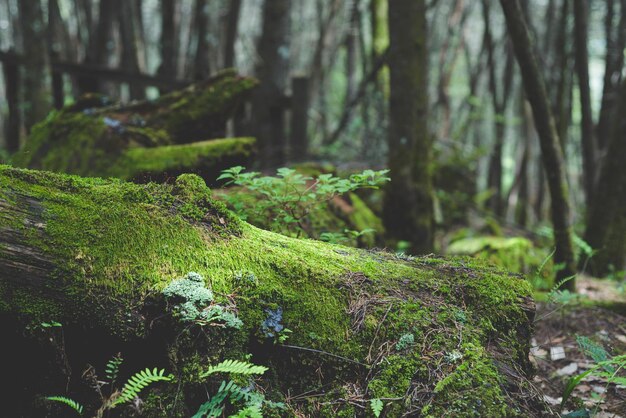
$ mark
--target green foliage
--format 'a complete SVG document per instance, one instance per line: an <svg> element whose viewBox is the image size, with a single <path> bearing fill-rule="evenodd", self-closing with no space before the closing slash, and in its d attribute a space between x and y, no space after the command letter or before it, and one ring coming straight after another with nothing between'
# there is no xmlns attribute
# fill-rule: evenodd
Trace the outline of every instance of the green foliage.
<svg viewBox="0 0 626 418"><path fill-rule="evenodd" d="M203 277L199 274L194 272L190 272L183 278L174 280L167 286L163 289L162 293L168 302L172 304L172 308L173 314L183 322L190 322L202 325L218 322L220 322L229 327L239 329L242 324L241 320L232 312L221 305L214 303L214 296L212 291L205 287L205 282Z"/></svg>
<svg viewBox="0 0 626 418"><path fill-rule="evenodd" d="M169 381L173 379L173 375L165 375L165 370L161 368L160 372L156 367L152 370L146 367L146 369L135 374L124 384L120 396L113 401L112 406L113 407L130 401L137 397L140 391L152 383L160 381Z"/></svg>
<svg viewBox="0 0 626 418"><path fill-rule="evenodd" d="M415 342L415 338L413 334L411 333L407 333L402 335L396 344L395 347L397 351L402 351L412 346Z"/></svg>
<svg viewBox="0 0 626 418"><path fill-rule="evenodd" d="M353 174L346 179L327 174L322 174L316 177L306 176L293 169L285 168L278 168L276 177L268 176L262 176L257 172L244 172L244 167L237 166L223 171L217 180L226 180L226 185L231 184L240 186L257 198L252 202L242 193L227 194L225 198L238 215L245 220L251 213L270 219L270 229L288 235L300 236L304 233L307 237L314 237L314 232L311 227L310 216L322 203L326 203L336 196L363 188L377 188L390 179L386 175L388 170L375 171L371 170L366 170L361 173ZM338 237L326 235L327 238L338 239Z"/></svg>
<svg viewBox="0 0 626 418"><path fill-rule="evenodd" d="M83 410L83 406L79 403L69 398L61 396L48 396L44 398L50 401L59 402L64 404L67 405L73 409L80 415L82 415Z"/></svg>
<svg viewBox="0 0 626 418"><path fill-rule="evenodd" d="M545 277L548 273L539 268L546 260L544 251L538 248L528 238L520 237L477 236L475 237L465 237L454 241L447 247L447 253L453 255L469 255L477 258L482 259L511 271L519 273L527 273L536 272L537 281L545 283Z"/></svg>
<svg viewBox="0 0 626 418"><path fill-rule="evenodd" d="M267 367L254 365L249 363L237 360L226 360L214 366L210 366L207 371L201 376L205 378L212 374L221 372L224 373L232 373L244 375L258 374L262 374L268 370Z"/></svg>
<svg viewBox="0 0 626 418"><path fill-rule="evenodd" d="M375 417L378 418L382 412L383 408L383 403L380 399L376 398L370 400L370 407Z"/></svg>
<svg viewBox="0 0 626 418"><path fill-rule="evenodd" d="M114 408L118 405L129 402L136 398L141 390L153 383L161 381L170 381L174 378L171 374L166 376L164 369L159 370L155 368L151 370L147 368L136 373L127 380L120 391L115 389L113 386L118 376L119 368L124 360L119 353L108 361L104 371L109 382L100 382L95 374L92 377L102 402L100 409L102 411ZM81 415L84 407L77 402L69 398L61 396L50 396L45 399L64 403L76 410ZM105 384L110 385L111 390L108 396L103 395L100 388Z"/></svg>
<svg viewBox="0 0 626 418"><path fill-rule="evenodd" d="M577 336L577 342L582 352L593 360L595 364L592 368L578 375L571 378L566 385L562 396L561 409L565 406L575 387L587 376L592 375L603 378L607 385L612 384L626 386L626 377L618 374L621 370L626 369L626 355L620 355L612 357L604 348L587 337L583 336Z"/></svg>
<svg viewBox="0 0 626 418"><path fill-rule="evenodd" d="M119 353L110 359L107 363L105 367L105 374L111 385L115 382L118 376L119 368L123 362L123 358L121 357L121 353Z"/></svg>
<svg viewBox="0 0 626 418"><path fill-rule="evenodd" d="M264 395L249 388L244 388L231 381L222 381L217 392L204 403L199 408L192 418L216 418L222 416L227 400L234 405L238 403L244 405L231 417L248 417L253 418L262 417L262 407L265 405L271 408L282 408L283 404L266 401ZM248 376L255 374L261 375L269 369L263 366L258 366L250 363L237 360L226 360L214 366L210 366L208 370L201 376L205 378L216 373L231 373L239 375Z"/></svg>

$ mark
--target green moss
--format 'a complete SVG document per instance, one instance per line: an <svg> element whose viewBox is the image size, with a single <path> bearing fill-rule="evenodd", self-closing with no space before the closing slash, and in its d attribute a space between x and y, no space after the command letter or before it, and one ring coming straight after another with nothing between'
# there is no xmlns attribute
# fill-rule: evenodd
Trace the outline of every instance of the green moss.
<svg viewBox="0 0 626 418"><path fill-rule="evenodd" d="M508 352L505 367L527 366L529 320L518 301L531 295L528 282L470 259L406 258L383 252L372 252L309 240L299 240L264 231L237 220L221 205L212 200L210 190L195 176L181 176L174 185L132 184L117 180L89 179L1 166L0 171L0 201L15 196L28 196L41 206L28 216L39 216L44 234L27 233L37 228L28 223L23 233L28 244L56 262L57 269L49 275L49 286L61 289L70 298L62 303L60 323L85 322L122 336L141 336L149 329L140 315L134 315L151 295L158 294L174 280L193 270L203 276L214 295L231 295L243 325L240 330L215 330L202 337L209 339L201 356L242 356L251 346L250 340L263 343L262 326L269 309L282 308L282 325L293 331L288 344L322 352L295 351L288 356L269 345L264 348L271 370L266 381L274 390L312 392L324 387L326 399L313 398L305 410L319 412L323 401L334 402L345 384L358 386L369 397L402 398L385 407L389 414L427 406L418 399L405 396L418 388L434 398L426 412L436 417L446 405L453 405L458 416L475 416L476 410L486 416L499 416L503 403L498 369L493 362L494 352ZM190 365L197 339L187 330L188 337L177 337L171 353L173 363L195 370L200 360ZM416 344L401 353L394 348L401 335L414 333ZM34 308L17 304L11 307L14 313L30 316ZM16 222L0 217L0 228L15 228ZM354 407L335 403L337 414ZM482 380L494 386L484 389L474 385ZM453 361L455 349L463 358Z"/></svg>
<svg viewBox="0 0 626 418"><path fill-rule="evenodd" d="M252 150L255 142L254 138L229 138L204 141L181 145L162 146L153 148L141 148L137 147L128 149L104 174L124 179L131 179L143 176L160 176L164 173L175 174L188 171L194 171L203 174L208 171L207 176L203 176L208 181L214 180L221 169L237 163L244 163L252 154ZM206 178L211 174L214 178Z"/></svg>
<svg viewBox="0 0 626 418"><path fill-rule="evenodd" d="M167 113L160 114L153 117L151 122L162 126L182 143L201 140L207 138L197 137L197 132L202 132L200 126L207 123L207 118L215 118L214 123L224 124L228 114L239 104L242 95L250 91L258 84L257 80L250 78L237 77L233 70L225 70L219 75L212 79L208 85L194 85L189 89L167 95L159 100L163 103L167 103Z"/></svg>
<svg viewBox="0 0 626 418"><path fill-rule="evenodd" d="M435 395L433 401L422 409L423 416L430 417L503 417L522 416L520 411L511 410L507 404L505 394L502 389L502 377L484 349L471 343L465 343L459 353L461 357L455 361L449 360L445 367L453 370L437 383L433 391Z"/></svg>
<svg viewBox="0 0 626 418"><path fill-rule="evenodd" d="M88 175L98 170L104 170L116 158L115 153L111 154L105 151L104 145L113 148L120 143L113 137L107 136L107 128L102 117L95 117L81 112L77 113L59 111L50 113L47 119L35 125L24 148L16 154L12 161L17 166L34 168L85 175Z"/></svg>

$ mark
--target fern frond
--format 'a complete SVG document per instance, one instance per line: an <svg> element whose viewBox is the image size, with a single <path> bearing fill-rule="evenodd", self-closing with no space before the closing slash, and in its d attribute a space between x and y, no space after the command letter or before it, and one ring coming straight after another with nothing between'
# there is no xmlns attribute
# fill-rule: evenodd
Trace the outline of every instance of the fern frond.
<svg viewBox="0 0 626 418"><path fill-rule="evenodd" d="M235 414L231 415L229 418L263 418L262 410L260 405L252 405L246 407Z"/></svg>
<svg viewBox="0 0 626 418"><path fill-rule="evenodd" d="M106 365L105 370L105 374L109 381L109 382L114 383L117 378L120 366L123 362L123 358L121 357L121 353L117 354L110 359Z"/></svg>
<svg viewBox="0 0 626 418"><path fill-rule="evenodd" d="M224 373L232 373L244 375L258 374L262 374L269 369L263 366L259 366L249 363L237 360L226 360L214 366L210 366L207 371L202 374L203 379L204 378L212 374L221 372Z"/></svg>
<svg viewBox="0 0 626 418"><path fill-rule="evenodd" d="M73 409L80 415L82 415L83 410L83 406L81 404L74 400L66 397L60 396L48 396L44 398L50 401L53 401L58 402L67 405Z"/></svg>
<svg viewBox="0 0 626 418"><path fill-rule="evenodd" d="M165 370L161 368L160 372L156 367L152 370L146 368L145 370L138 372L130 378L128 380L123 387L120 395L112 404L113 407L120 404L128 402L135 398L141 390L152 383L160 381L170 381L174 377L171 375L165 375Z"/></svg>
<svg viewBox="0 0 626 418"><path fill-rule="evenodd" d="M382 412L384 406L383 401L377 398L375 398L370 400L370 406L374 415L374 416L378 418Z"/></svg>

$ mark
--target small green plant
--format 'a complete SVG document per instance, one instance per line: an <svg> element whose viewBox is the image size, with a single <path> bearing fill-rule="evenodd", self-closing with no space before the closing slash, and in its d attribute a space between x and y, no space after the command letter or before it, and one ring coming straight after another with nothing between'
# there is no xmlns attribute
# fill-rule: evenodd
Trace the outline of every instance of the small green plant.
<svg viewBox="0 0 626 418"><path fill-rule="evenodd" d="M412 346L415 342L415 338L413 334L411 333L407 333L402 335L396 344L395 347L397 351L402 351Z"/></svg>
<svg viewBox="0 0 626 418"><path fill-rule="evenodd" d="M231 380L221 382L217 392L213 395L204 403L199 408L192 418L214 418L221 417L228 401L231 405L241 405L236 413L229 417L248 417L253 418L262 417L262 409L264 405L270 408L283 408L284 404L271 402L265 399L264 395L252 389L252 385L246 388L240 386ZM269 370L265 367L252 364L247 362L236 360L226 360L216 365L209 367L202 375L203 379L218 373L226 373L244 376L260 375Z"/></svg>
<svg viewBox="0 0 626 418"><path fill-rule="evenodd" d="M61 396L49 396L45 397L45 399L50 401L62 403L68 406L74 410L80 415L82 415L83 410L83 406L79 403L69 398Z"/></svg>
<svg viewBox="0 0 626 418"><path fill-rule="evenodd" d="M101 405L96 414L97 417L101 417L105 411L130 402L137 398L141 390L153 383L161 381L171 381L174 376L165 374L165 370L155 368L151 370L147 368L145 370L137 372L126 381L121 390L115 388L114 383L118 376L119 368L124 360L118 352L107 364L105 368L105 374L108 380L105 382L99 381L92 368L89 373L85 373L86 378L90 380L93 386L97 391L101 400ZM62 396L49 396L44 399L56 402L59 402L69 406L80 414L83 412L83 406L75 400ZM104 395L101 389L105 385L109 385L110 390L107 395Z"/></svg>
<svg viewBox="0 0 626 418"><path fill-rule="evenodd" d="M146 368L145 370L135 373L124 385L119 396L112 402L111 407L114 407L121 404L129 402L136 398L141 390L153 383L161 381L170 381L174 377L170 375L165 375L165 369L158 370L156 367L152 370Z"/></svg>
<svg viewBox="0 0 626 418"><path fill-rule="evenodd" d="M232 184L242 187L256 198L251 201L247 193L237 193L227 194L225 198L229 204L238 215L245 220L252 214L270 220L270 229L284 234L298 236L305 235L312 238L317 238L311 226L310 217L313 211L336 196L363 188L377 188L390 179L386 175L389 170L366 170L361 173L351 175L349 178L342 178L327 174L320 175L315 178L306 176L288 168L279 168L275 177L269 176L262 176L257 172L244 172L245 168L241 166L237 166L222 171L217 180L226 180L226 185Z"/></svg>
<svg viewBox="0 0 626 418"><path fill-rule="evenodd" d="M587 376L592 375L603 378L607 386L611 384L626 386L626 377L619 373L626 368L626 355L611 356L604 348L587 337L583 336L577 336L577 342L581 351L595 363L590 369L570 379L565 388L562 397L561 408L564 408L573 391L580 382ZM567 415L571 417L577 415L570 415L580 412L588 412L583 409Z"/></svg>
<svg viewBox="0 0 626 418"><path fill-rule="evenodd" d="M375 398L370 400L370 407L375 417L378 418L382 412L384 405L381 399Z"/></svg>
<svg viewBox="0 0 626 418"><path fill-rule="evenodd" d="M185 277L174 280L165 287L162 292L171 307L173 315L183 322L190 322L202 325L219 325L238 329L242 326L242 322L232 311L231 307L226 307L215 302L213 292L205 286L204 278L200 274L193 272L189 272Z"/></svg>

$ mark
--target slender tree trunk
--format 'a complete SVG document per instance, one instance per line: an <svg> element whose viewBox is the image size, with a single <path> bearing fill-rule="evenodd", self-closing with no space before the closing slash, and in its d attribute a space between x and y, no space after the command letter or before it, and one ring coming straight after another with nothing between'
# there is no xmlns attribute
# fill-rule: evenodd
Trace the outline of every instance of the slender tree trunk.
<svg viewBox="0 0 626 418"><path fill-rule="evenodd" d="M608 141L615 105L617 101L624 57L623 52L626 46L626 0L621 0L620 17L616 30L614 22L614 0L607 1L607 14L605 22L606 38L606 51L604 80L601 107L597 128L598 146L600 150L604 150Z"/></svg>
<svg viewBox="0 0 626 418"><path fill-rule="evenodd" d="M177 56L178 52L177 35L177 0L161 0L161 23L160 50L161 62L157 72L158 75L172 79L176 78L177 72ZM161 93L165 92L163 89Z"/></svg>
<svg viewBox="0 0 626 418"><path fill-rule="evenodd" d="M284 94L289 77L289 41L291 0L266 0L263 9L263 17L262 32L258 47L259 61L256 72L260 82L260 87L253 93L253 113L255 132L259 142L262 165L267 167L281 164L285 161L286 142L284 124Z"/></svg>
<svg viewBox="0 0 626 418"><path fill-rule="evenodd" d="M347 104L355 95L357 87L356 75L358 30L359 8L360 0L353 0L350 9L350 19L348 31L345 42L346 56L346 76L347 82L345 100L343 101Z"/></svg>
<svg viewBox="0 0 626 418"><path fill-rule="evenodd" d="M25 127L28 133L31 127L36 123L45 118L51 107L49 99L50 91L46 84L48 63L48 57L46 41L46 27L44 20L42 4L41 0L19 0L19 21L23 39L24 50L22 51L24 72L23 77L24 121Z"/></svg>
<svg viewBox="0 0 626 418"><path fill-rule="evenodd" d="M582 117L581 131L583 170L583 181L586 205L587 209L591 204L596 174L594 140L594 125L592 116L590 87L589 82L589 61L587 44L588 32L588 17L589 9L587 0L574 0L575 32L576 69L579 86Z"/></svg>
<svg viewBox="0 0 626 418"><path fill-rule="evenodd" d="M551 199L551 215L553 226L556 249L555 254L555 263L564 265L557 273L557 280L561 280L572 276L576 273L569 218L570 209L568 199L568 188L566 179L562 152L543 79L538 66L530 39L529 33L518 0L500 0L505 17L508 30L519 64L526 94L532 108L535 124L540 140L542 159L548 183ZM572 290L576 287L573 279L565 283L564 287Z"/></svg>
<svg viewBox="0 0 626 418"><path fill-rule="evenodd" d="M411 250L415 253L427 253L433 250L433 231L434 221L431 170L431 142L428 129L428 61L426 7L425 0L402 1L388 0L388 11L390 42L388 62L390 71L390 123L388 137L388 165L392 179L387 188L384 201L384 220L387 231L393 238L411 242Z"/></svg>
<svg viewBox="0 0 626 418"><path fill-rule="evenodd" d="M232 67L236 67L235 51L235 47L237 39L239 18L241 7L241 0L231 0L229 3L226 31L226 37L224 45L224 64L226 68Z"/></svg>
<svg viewBox="0 0 626 418"><path fill-rule="evenodd" d="M626 155L626 123L623 117L614 118L607 148L607 153L595 191L594 198L589 214L584 238L592 248L599 250L589 261L590 272L597 276L604 276L614 271L619 271L624 268L626 255L626 165L623 160ZM624 115L626 111L626 79L622 83L616 110L618 115Z"/></svg>
<svg viewBox="0 0 626 418"><path fill-rule="evenodd" d="M139 56L141 48L141 33L139 24L140 14L141 11L137 9L137 2L130 0L121 0L119 13L120 21L120 29L122 52L121 64L124 69L137 73L141 71ZM130 97L134 100L145 98L145 89L141 86L130 83Z"/></svg>
<svg viewBox="0 0 626 418"><path fill-rule="evenodd" d="M98 21L94 35L90 36L90 45L86 53L85 59L85 63L106 66L108 63L108 59L112 52L111 43L116 10L118 7L118 0L100 0L99 6ZM79 77L77 80L78 88L81 93L94 92L101 92L102 88L101 84L97 78L93 77Z"/></svg>
<svg viewBox="0 0 626 418"><path fill-rule="evenodd" d="M194 80L201 80L209 77L211 70L209 54L210 48L208 37L209 23L209 17L208 13L209 5L207 0L196 0L194 17L197 36L197 40L194 58L194 69L193 76Z"/></svg>
<svg viewBox="0 0 626 418"><path fill-rule="evenodd" d="M483 0L482 4L483 8L483 19L485 23L485 44L487 52L487 56L489 73L489 88L492 99L494 115L495 133L495 142L489 163L488 176L488 187L494 191L494 195L488 200L488 205L493 212L498 216L502 216L504 212L502 181L503 172L502 167L502 158L506 128L505 114L512 85L513 79L513 65L514 65L512 53L508 48L504 48L507 55L505 64L503 70L503 82L499 90L496 72L497 68L494 55L495 47L491 30L489 0Z"/></svg>

